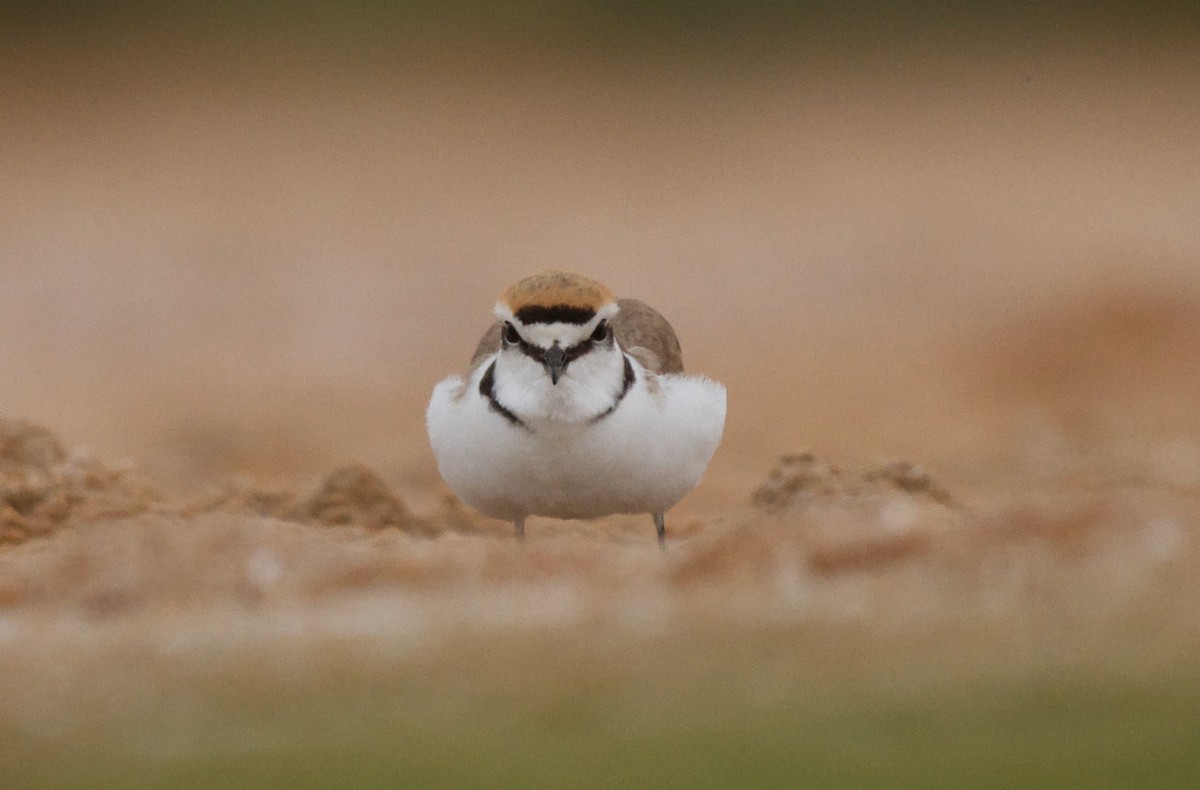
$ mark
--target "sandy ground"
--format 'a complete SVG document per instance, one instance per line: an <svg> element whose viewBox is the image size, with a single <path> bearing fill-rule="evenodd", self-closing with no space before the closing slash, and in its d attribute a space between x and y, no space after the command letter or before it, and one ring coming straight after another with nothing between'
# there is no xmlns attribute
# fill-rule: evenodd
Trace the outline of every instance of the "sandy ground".
<svg viewBox="0 0 1200 790"><path fill-rule="evenodd" d="M1184 34L1142 38L1092 31L1052 42L954 41L849 52L830 46L731 62L643 56L568 58L556 52L505 62L488 51L441 60L394 54L371 61L228 49L60 49L30 37L4 55L0 151L0 418L0 729L48 747L102 729L154 754L238 751L198 723L221 718L197 698L265 686L292 698L345 677L382 681L429 717L466 718L493 685L542 715L587 683L616 687L633 720L733 674L718 698L759 710L837 685L898 690L936 687L940 673L1021 683L1050 674L1100 686L1192 677L1200 628L1200 153L1200 49ZM524 545L447 497L423 435L422 414L431 385L466 361L500 287L547 265L579 269L660 307L678 329L688 366L728 384L727 436L701 486L668 515L669 551L656 550L649 518L617 517L586 523L532 519ZM673 686L611 670L625 661L650 668L665 653L679 657ZM547 671L536 687L486 660L489 650ZM546 664L556 649L575 657L574 670Z"/></svg>

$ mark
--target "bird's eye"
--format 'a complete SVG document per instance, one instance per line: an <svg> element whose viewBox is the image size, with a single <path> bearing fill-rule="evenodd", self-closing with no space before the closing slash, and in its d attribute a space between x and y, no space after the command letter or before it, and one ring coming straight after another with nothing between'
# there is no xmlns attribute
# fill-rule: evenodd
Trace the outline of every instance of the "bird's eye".
<svg viewBox="0 0 1200 790"><path fill-rule="evenodd" d="M604 320L601 320L592 334L590 338L592 342L598 343L606 341L610 336L610 328L608 322Z"/></svg>
<svg viewBox="0 0 1200 790"><path fill-rule="evenodd" d="M506 323L503 330L503 339L506 344L515 344L519 342L520 337L514 326L510 323Z"/></svg>

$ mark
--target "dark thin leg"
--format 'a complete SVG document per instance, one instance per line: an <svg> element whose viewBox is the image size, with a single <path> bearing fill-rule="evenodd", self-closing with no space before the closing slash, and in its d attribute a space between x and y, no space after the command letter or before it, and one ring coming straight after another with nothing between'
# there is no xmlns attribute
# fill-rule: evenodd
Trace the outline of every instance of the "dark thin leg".
<svg viewBox="0 0 1200 790"><path fill-rule="evenodd" d="M653 513L653 518L657 534L659 546L665 549L665 540L666 538L664 513Z"/></svg>
<svg viewBox="0 0 1200 790"><path fill-rule="evenodd" d="M515 533L518 540L524 540L525 532L524 523L525 519L522 517L514 520Z"/></svg>

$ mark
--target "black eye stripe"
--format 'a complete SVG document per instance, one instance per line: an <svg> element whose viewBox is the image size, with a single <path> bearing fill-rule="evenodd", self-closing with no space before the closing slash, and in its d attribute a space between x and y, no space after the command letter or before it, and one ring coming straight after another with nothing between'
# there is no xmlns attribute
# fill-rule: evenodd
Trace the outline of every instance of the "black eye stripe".
<svg viewBox="0 0 1200 790"><path fill-rule="evenodd" d="M598 339L595 332L585 340L564 349L565 362L569 362L580 357L588 352L598 343L607 342L612 337L611 328L607 321L602 321L598 324L596 332L603 328L603 337ZM540 363L543 361L546 350L527 341L520 335L512 324L506 323L503 332L505 344L517 346L523 354Z"/></svg>
<svg viewBox="0 0 1200 790"><path fill-rule="evenodd" d="M544 354L544 350L520 338L518 345L523 354L534 359L540 363L543 361Z"/></svg>
<svg viewBox="0 0 1200 790"><path fill-rule="evenodd" d="M590 341L585 341L565 349L565 354L567 361L573 360L592 350L592 345Z"/></svg>

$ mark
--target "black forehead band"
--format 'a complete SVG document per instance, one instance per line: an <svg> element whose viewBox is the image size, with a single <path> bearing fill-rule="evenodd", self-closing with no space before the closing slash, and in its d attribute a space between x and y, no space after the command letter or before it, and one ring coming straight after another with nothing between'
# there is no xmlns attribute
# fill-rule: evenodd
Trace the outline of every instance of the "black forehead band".
<svg viewBox="0 0 1200 790"><path fill-rule="evenodd" d="M584 325L597 315L594 309L560 304L550 306L530 305L522 307L513 314L523 324L543 323L541 324L560 323Z"/></svg>

